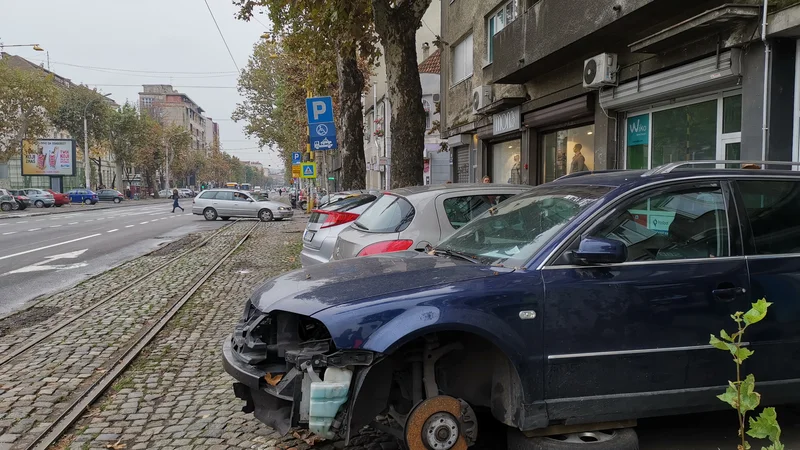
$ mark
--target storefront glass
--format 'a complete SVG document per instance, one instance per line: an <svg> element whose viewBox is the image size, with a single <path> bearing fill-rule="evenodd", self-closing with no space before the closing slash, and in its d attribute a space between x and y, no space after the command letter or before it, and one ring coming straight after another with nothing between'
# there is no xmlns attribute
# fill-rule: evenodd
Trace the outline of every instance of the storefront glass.
<svg viewBox="0 0 800 450"><path fill-rule="evenodd" d="M734 93L719 93L706 99L643 113L633 113L626 120L626 169L646 169L673 162L700 160L731 159L739 159L741 146L742 95Z"/></svg>
<svg viewBox="0 0 800 450"><path fill-rule="evenodd" d="M492 145L492 165L491 182L496 183L521 184L520 149L521 145L521 140L513 140Z"/></svg>
<svg viewBox="0 0 800 450"><path fill-rule="evenodd" d="M549 182L568 174L577 172L594 170L594 124L580 127L556 131L543 135L543 150L544 154L543 177L544 182Z"/></svg>

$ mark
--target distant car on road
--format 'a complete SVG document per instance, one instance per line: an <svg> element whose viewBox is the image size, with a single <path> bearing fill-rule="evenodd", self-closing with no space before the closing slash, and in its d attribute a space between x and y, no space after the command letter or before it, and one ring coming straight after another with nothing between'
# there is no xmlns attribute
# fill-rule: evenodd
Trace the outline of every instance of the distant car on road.
<svg viewBox="0 0 800 450"><path fill-rule="evenodd" d="M101 201L112 201L115 203L121 203L124 199L124 195L120 192L116 190L112 189L100 189L97 193L98 199Z"/></svg>
<svg viewBox="0 0 800 450"><path fill-rule="evenodd" d="M227 220L232 217L256 217L263 221L280 220L293 217L293 212L289 206L284 204L267 200L260 200L245 192L231 189L211 189L202 192L199 196L193 199L192 214L203 215L206 220L212 221L219 217L223 220Z"/></svg>
<svg viewBox="0 0 800 450"><path fill-rule="evenodd" d="M194 192L190 189L186 188L179 188L178 191L179 191L179 195L183 197L184 198L191 198L195 196Z"/></svg>
<svg viewBox="0 0 800 450"><path fill-rule="evenodd" d="M30 198L31 203L38 208L49 207L53 206L55 202L54 196L49 192L45 190L41 189L35 189L31 188L29 189L24 189L20 190L20 192Z"/></svg>
<svg viewBox="0 0 800 450"><path fill-rule="evenodd" d="M91 190L82 188L80 189L74 189L68 192L67 196L68 195L71 203L78 203L91 204L93 205L97 203L99 199L97 193Z"/></svg>
<svg viewBox="0 0 800 450"><path fill-rule="evenodd" d="M25 195L23 191L17 190L9 190L10 194L15 198L19 210L24 210L32 204L30 198Z"/></svg>
<svg viewBox="0 0 800 450"><path fill-rule="evenodd" d="M59 207L71 203L68 195L63 193L57 192L51 189L47 189L46 191L52 194L55 202L54 206Z"/></svg>
<svg viewBox="0 0 800 450"><path fill-rule="evenodd" d="M376 201L351 225L339 234L335 247L332 260L337 260L412 249L424 252L427 245L434 246L479 215L512 196L530 190L529 186L493 184L448 184L437 186L422 186L399 189L389 192Z"/></svg>
<svg viewBox="0 0 800 450"><path fill-rule="evenodd" d="M303 249L300 256L303 267L326 263L331 259L337 238L340 232L344 230L364 212L381 194L357 193L320 207L312 212L303 237Z"/></svg>

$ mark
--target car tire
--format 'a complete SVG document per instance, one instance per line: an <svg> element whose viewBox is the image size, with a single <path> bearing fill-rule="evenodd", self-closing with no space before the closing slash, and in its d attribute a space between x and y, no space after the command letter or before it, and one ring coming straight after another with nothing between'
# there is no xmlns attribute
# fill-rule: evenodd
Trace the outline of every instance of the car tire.
<svg viewBox="0 0 800 450"><path fill-rule="evenodd" d="M92 204L92 200L88 198L83 201L84 204L88 205Z"/></svg>
<svg viewBox="0 0 800 450"><path fill-rule="evenodd" d="M43 201L41 200L36 200L34 204L36 208L43 208L45 205Z"/></svg>
<svg viewBox="0 0 800 450"><path fill-rule="evenodd" d="M219 217L222 219L220 220L227 221L231 218L229 217Z"/></svg>
<svg viewBox="0 0 800 450"><path fill-rule="evenodd" d="M10 203L2 203L0 206L0 210L5 211L10 211L13 209L13 205Z"/></svg>
<svg viewBox="0 0 800 450"><path fill-rule="evenodd" d="M18 204L18 209L21 211L26 209L27 207L26 205L22 204Z"/></svg>
<svg viewBox="0 0 800 450"><path fill-rule="evenodd" d="M517 429L509 429L507 437L507 450L639 450L639 443L637 433L631 428L622 429L574 433L544 437L529 438Z"/></svg>
<svg viewBox="0 0 800 450"><path fill-rule="evenodd" d="M63 206L63 204L57 204L54 206L59 207Z"/></svg>
<svg viewBox="0 0 800 450"><path fill-rule="evenodd" d="M272 211L268 209L261 209L258 214L258 218L263 222L269 222L273 220L274 218Z"/></svg>
<svg viewBox="0 0 800 450"><path fill-rule="evenodd" d="M113 202L116 203L120 203L121 201L121 199L117 197L118 198L114 198Z"/></svg>
<svg viewBox="0 0 800 450"><path fill-rule="evenodd" d="M218 215L215 209L211 208L206 208L203 212L203 214L204 218L208 221L215 221L218 216Z"/></svg>
<svg viewBox="0 0 800 450"><path fill-rule="evenodd" d="M299 207L299 209L304 210L306 210L307 206L307 202L303 201L304 202L300 202Z"/></svg>

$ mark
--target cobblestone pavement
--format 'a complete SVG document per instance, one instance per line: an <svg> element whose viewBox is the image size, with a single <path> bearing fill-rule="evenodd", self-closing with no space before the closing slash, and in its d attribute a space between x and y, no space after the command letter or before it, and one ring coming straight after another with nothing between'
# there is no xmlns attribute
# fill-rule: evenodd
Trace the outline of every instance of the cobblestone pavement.
<svg viewBox="0 0 800 450"><path fill-rule="evenodd" d="M239 240L254 222L249 221L234 224L223 230L207 244L153 275L146 283L135 286L119 295L114 300L82 317L0 368L0 450L20 447L34 438L43 427L65 408L72 399L103 372L147 324L173 303L202 273ZM109 274L102 275L67 291L42 300L34 308L6 318L0 322L4 334L0 339L0 353L61 319L68 317L122 285L137 273L143 273L153 267L155 261L161 261L168 256L155 254L122 266L115 271L118 279Z"/></svg>
<svg viewBox="0 0 800 450"><path fill-rule="evenodd" d="M222 342L240 316L243 303L257 286L270 277L299 266L300 239L304 221L262 223L250 238L191 299L122 377L115 384L112 390L96 404L61 442L61 447L70 449L105 448L116 443L132 449L307 449L310 445L292 436L283 437L259 422L250 414L241 413L242 402L234 397L231 386L233 380L222 370L220 350ZM370 432L353 440L349 448L382 450L398 448L390 437ZM315 449L324 450L344 448L343 443L316 443Z"/></svg>

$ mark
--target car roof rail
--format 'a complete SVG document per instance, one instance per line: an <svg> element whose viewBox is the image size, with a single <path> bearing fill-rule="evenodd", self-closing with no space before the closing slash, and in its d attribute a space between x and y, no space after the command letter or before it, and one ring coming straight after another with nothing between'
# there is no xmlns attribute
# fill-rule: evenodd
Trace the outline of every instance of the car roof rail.
<svg viewBox="0 0 800 450"><path fill-rule="evenodd" d="M588 171L576 172L566 175L559 177L555 181L566 179L574 178L587 175L607 173L620 172L625 171L622 169L608 169L606 170Z"/></svg>
<svg viewBox="0 0 800 450"><path fill-rule="evenodd" d="M676 169L686 166L705 165L714 165L737 164L741 167L733 168L738 169L746 168L741 166L750 165L759 166L750 169L762 169L767 165L800 166L800 162L788 161L743 160L696 160L694 161L683 161L670 163L658 166L645 172L641 177L647 177L662 174L672 173Z"/></svg>

